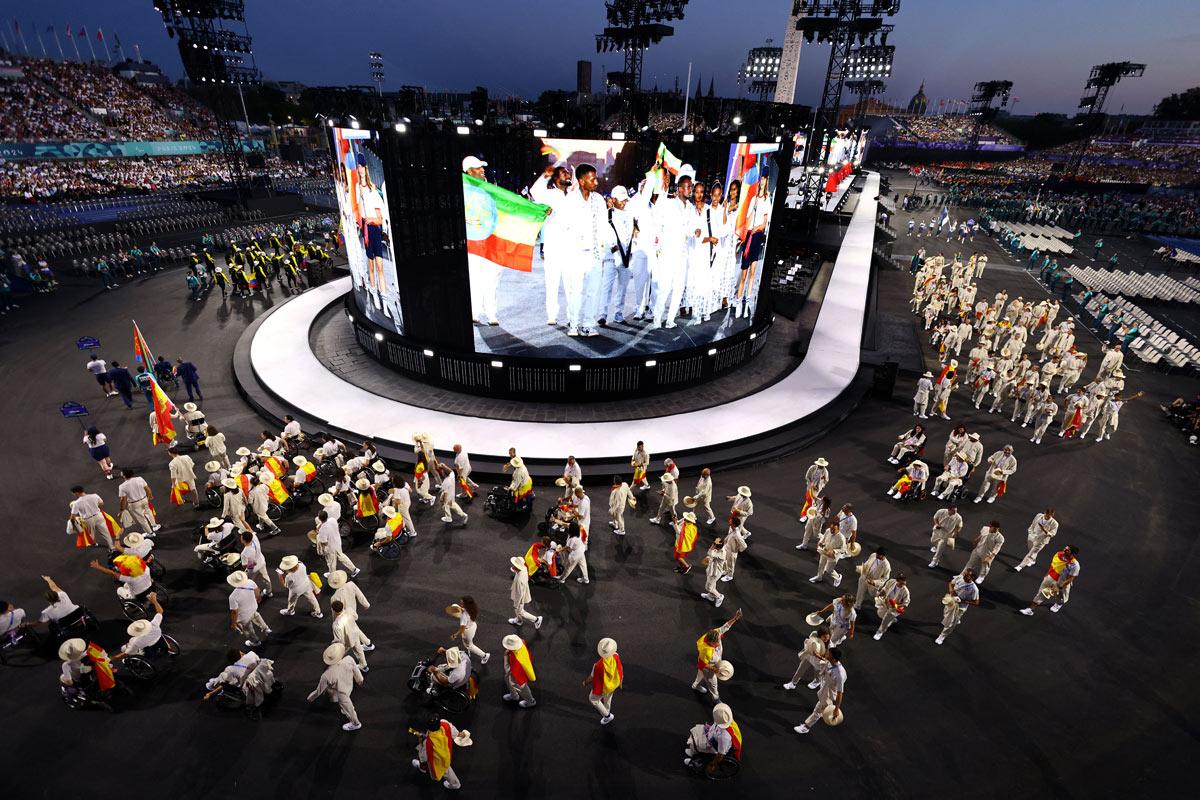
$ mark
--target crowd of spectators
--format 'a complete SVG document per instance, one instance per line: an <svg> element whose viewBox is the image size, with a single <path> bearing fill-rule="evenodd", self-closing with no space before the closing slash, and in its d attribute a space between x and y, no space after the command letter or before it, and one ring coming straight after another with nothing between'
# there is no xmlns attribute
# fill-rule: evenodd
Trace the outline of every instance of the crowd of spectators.
<svg viewBox="0 0 1200 800"><path fill-rule="evenodd" d="M0 141L9 142L47 140L110 139L112 134L90 117L68 97L54 91L27 70L23 77L0 77ZM4 66L18 66L7 62Z"/></svg>
<svg viewBox="0 0 1200 800"><path fill-rule="evenodd" d="M962 115L938 115L934 116L897 117L893 118L894 132L887 138L896 143L912 143L968 144L973 122L972 118ZM994 125L985 123L980 128L980 138L982 142L1001 144L1020 144L1016 139Z"/></svg>
<svg viewBox="0 0 1200 800"><path fill-rule="evenodd" d="M222 156L210 154L199 156L22 161L0 162L0 199L33 202L185 188L190 189L206 188L228 184L231 180ZM268 156L265 171L272 179L317 177L326 171L323 165L302 165Z"/></svg>

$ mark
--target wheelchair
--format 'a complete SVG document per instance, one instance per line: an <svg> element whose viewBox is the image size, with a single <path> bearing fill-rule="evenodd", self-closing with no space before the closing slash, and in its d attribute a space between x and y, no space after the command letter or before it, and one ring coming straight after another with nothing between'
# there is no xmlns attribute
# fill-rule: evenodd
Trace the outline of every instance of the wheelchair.
<svg viewBox="0 0 1200 800"><path fill-rule="evenodd" d="M489 491L484 503L484 512L489 516L500 521L517 521L532 514L536 493L532 492L525 498L518 502L514 501L512 495L507 486L493 486Z"/></svg>
<svg viewBox="0 0 1200 800"><path fill-rule="evenodd" d="M43 638L39 632L28 624L22 624L0 636L0 664L7 666L28 666L34 663L42 663L46 660L40 657L43 643Z"/></svg>
<svg viewBox="0 0 1200 800"><path fill-rule="evenodd" d="M73 710L84 710L95 707L115 714L116 708L109 702L118 690L126 694L129 694L128 688L118 681L115 687L106 693L100 691L93 673L85 673L81 682L71 687L60 683L60 694L65 704Z"/></svg>
<svg viewBox="0 0 1200 800"><path fill-rule="evenodd" d="M715 759L715 754L709 753L698 753L690 758L692 763L686 767L691 775L714 781L719 781L733 778L740 770L740 763L738 759L730 754L725 755L712 771L708 772L708 766Z"/></svg>
<svg viewBox="0 0 1200 800"><path fill-rule="evenodd" d="M50 636L56 646L70 638L86 638L97 630L99 626L98 620L88 608L81 606L74 611L58 620L52 620L48 623Z"/></svg>
<svg viewBox="0 0 1200 800"><path fill-rule="evenodd" d="M284 687L283 681L275 680L270 690L265 696L262 705L256 705L249 701L242 688L224 685L220 687L217 694L213 696L213 700L218 708L227 711L241 711L249 720L256 721L261 719L264 711L267 707L276 703Z"/></svg>
<svg viewBox="0 0 1200 800"><path fill-rule="evenodd" d="M906 451L899 461L898 468L902 469L907 468L914 460L923 459L927 448L923 445L915 451Z"/></svg>
<svg viewBox="0 0 1200 800"><path fill-rule="evenodd" d="M387 560L394 560L400 557L404 546L411 542L411 537L407 534L402 532L397 536L392 538L371 542L370 547L372 552Z"/></svg>
<svg viewBox="0 0 1200 800"><path fill-rule="evenodd" d="M123 597L119 596L122 612L129 621L150 618L152 607L148 599L133 597ZM169 595L166 589L157 583L153 583L150 590L156 594L160 605L167 607L169 603Z"/></svg>
<svg viewBox="0 0 1200 800"><path fill-rule="evenodd" d="M219 509L223 509L223 497L220 487L207 487L204 493L203 505L208 508Z"/></svg>
<svg viewBox="0 0 1200 800"><path fill-rule="evenodd" d="M240 568L240 566L231 567L223 557L232 554L236 556L240 551L240 529L235 529L221 540L215 544L209 541L205 535L205 529L201 528L198 545L195 551L197 558L203 567L218 574L223 577ZM240 557L234 563L240 565Z"/></svg>
<svg viewBox="0 0 1200 800"><path fill-rule="evenodd" d="M295 509L308 509L315 503L318 496L326 491L326 485L319 474L311 478L306 482L297 487L289 488L290 496L281 504L271 503L268 507L268 516L276 521L277 517L271 517L271 505L278 506L280 515L290 508Z"/></svg>
<svg viewBox="0 0 1200 800"><path fill-rule="evenodd" d="M419 660L414 667L406 683L411 692L419 694L448 714L459 714L465 712L474 702L478 694L479 674L472 669L466 685L458 688L446 687L439 684L430 677L427 668L436 663L433 658Z"/></svg>
<svg viewBox="0 0 1200 800"><path fill-rule="evenodd" d="M120 670L136 680L146 682L155 679L158 675L173 671L176 657L182 652L177 640L163 632L161 639L141 654L128 656L117 662Z"/></svg>

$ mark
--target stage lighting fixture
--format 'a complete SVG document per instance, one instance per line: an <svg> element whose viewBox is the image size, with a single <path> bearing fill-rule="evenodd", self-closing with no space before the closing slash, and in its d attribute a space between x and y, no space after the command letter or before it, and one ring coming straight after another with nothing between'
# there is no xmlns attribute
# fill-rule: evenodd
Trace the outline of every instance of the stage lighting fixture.
<svg viewBox="0 0 1200 800"><path fill-rule="evenodd" d="M707 351L708 356L713 356L717 354L717 348L712 348Z"/></svg>
<svg viewBox="0 0 1200 800"><path fill-rule="evenodd" d="M351 123L351 128L356 130L360 128L360 124L358 120L354 119L352 119L350 125Z"/></svg>
<svg viewBox="0 0 1200 800"><path fill-rule="evenodd" d="M581 365L577 364L572 364L567 368L572 372L578 372L582 370Z"/></svg>
<svg viewBox="0 0 1200 800"><path fill-rule="evenodd" d="M757 335L757 333L750 333L748 339L752 340L756 339Z"/></svg>
<svg viewBox="0 0 1200 800"><path fill-rule="evenodd" d="M738 138L738 142L741 143L745 143L749 140L748 139L746 135L740 135Z"/></svg>
<svg viewBox="0 0 1200 800"><path fill-rule="evenodd" d="M625 140L626 136L624 132L619 131L611 132L611 139L619 141Z"/></svg>
<svg viewBox="0 0 1200 800"><path fill-rule="evenodd" d="M423 351L423 355L427 357L434 357L434 354L435 355L433 351L428 349L424 349Z"/></svg>
<svg viewBox="0 0 1200 800"><path fill-rule="evenodd" d="M468 135L471 131L470 127L466 126L456 126L456 132L461 135Z"/></svg>
<svg viewBox="0 0 1200 800"><path fill-rule="evenodd" d="M475 118L474 122L476 126L481 126L485 123L484 122L481 118Z"/></svg>
<svg viewBox="0 0 1200 800"><path fill-rule="evenodd" d="M394 126L394 130L398 133L403 133L407 131L407 126L403 123L396 123Z"/></svg>
<svg viewBox="0 0 1200 800"><path fill-rule="evenodd" d="M490 366L494 368L503 368L504 365L502 361L494 360L490 362Z"/></svg>
<svg viewBox="0 0 1200 800"><path fill-rule="evenodd" d="M375 340L379 342L383 342L384 340L384 336L382 333L376 332L374 335Z"/></svg>
<svg viewBox="0 0 1200 800"><path fill-rule="evenodd" d="M682 142L689 143L694 142L695 138L694 134L684 134L682 138Z"/></svg>
<svg viewBox="0 0 1200 800"><path fill-rule="evenodd" d="M561 122L557 122L559 123L556 123L556 129L560 129L564 128L565 124L565 123Z"/></svg>
<svg viewBox="0 0 1200 800"><path fill-rule="evenodd" d="M742 119L739 115L735 115L732 120L733 124L735 125L739 125L742 123Z"/></svg>
<svg viewBox="0 0 1200 800"><path fill-rule="evenodd" d="M648 368L654 367L657 365L657 361L653 359L645 361L645 366Z"/></svg>
<svg viewBox="0 0 1200 800"><path fill-rule="evenodd" d="M353 323L355 320L354 316L351 314L347 313L347 316L350 323Z"/></svg>
<svg viewBox="0 0 1200 800"><path fill-rule="evenodd" d="M537 138L545 138L548 134L547 130L543 129L533 129L533 136Z"/></svg>

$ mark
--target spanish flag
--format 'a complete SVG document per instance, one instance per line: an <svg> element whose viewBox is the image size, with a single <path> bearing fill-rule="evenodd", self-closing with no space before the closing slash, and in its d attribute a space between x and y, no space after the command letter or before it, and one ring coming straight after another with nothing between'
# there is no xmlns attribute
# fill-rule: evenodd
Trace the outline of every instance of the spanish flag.
<svg viewBox="0 0 1200 800"><path fill-rule="evenodd" d="M514 651L505 650L510 673L516 685L523 685L536 680L536 676L527 647L522 641L521 647Z"/></svg>
<svg viewBox="0 0 1200 800"><path fill-rule="evenodd" d="M900 479L895 482L894 487L898 492L902 494L907 491L913 484L911 477L907 475L902 475Z"/></svg>
<svg viewBox="0 0 1200 800"><path fill-rule="evenodd" d="M450 723L442 719L439 729L427 734L424 745L429 773L433 780L440 781L450 767L453 747Z"/></svg>
<svg viewBox="0 0 1200 800"><path fill-rule="evenodd" d="M402 533L404 521L401 513L398 510L396 515L387 519L385 526L394 540Z"/></svg>
<svg viewBox="0 0 1200 800"><path fill-rule="evenodd" d="M106 529L114 540L121 534L122 528L113 517L106 512L102 512L105 522Z"/></svg>
<svg viewBox="0 0 1200 800"><path fill-rule="evenodd" d="M529 496L532 492L533 486L532 479L529 478L519 487L515 493L514 499L518 502Z"/></svg>
<svg viewBox="0 0 1200 800"><path fill-rule="evenodd" d="M619 654L615 654L607 658L602 658L595 663L592 673L592 693L596 695L608 694L617 690L623 682L623 666Z"/></svg>
<svg viewBox="0 0 1200 800"><path fill-rule="evenodd" d="M1008 482L1002 480L998 482L997 486L996 497L999 498L1003 497L1006 493L1006 483Z"/></svg>
<svg viewBox="0 0 1200 800"><path fill-rule="evenodd" d="M1047 575L1054 580L1057 581L1062 573L1067 564L1066 560L1063 556L1063 551L1058 551L1053 555Z"/></svg>
<svg viewBox="0 0 1200 800"><path fill-rule="evenodd" d="M114 566L119 574L129 577L138 577L145 573L147 567L143 559L135 555L123 554L115 557L113 561Z"/></svg>
<svg viewBox="0 0 1200 800"><path fill-rule="evenodd" d="M95 544L95 539L89 531L86 525L81 525L76 537L75 546L79 549L84 549Z"/></svg>
<svg viewBox="0 0 1200 800"><path fill-rule="evenodd" d="M804 506L802 507L801 516L807 516L809 511L813 507L814 498L811 489L806 489L805 500Z"/></svg>
<svg viewBox="0 0 1200 800"><path fill-rule="evenodd" d="M276 503L281 504L285 502L289 497L288 491L280 481L278 479L270 481L267 485L268 490L272 498Z"/></svg>
<svg viewBox="0 0 1200 800"><path fill-rule="evenodd" d="M532 576L538 569L540 565L541 554L544 549L544 545L539 541L532 544L524 556L525 565L528 575Z"/></svg>
<svg viewBox="0 0 1200 800"><path fill-rule="evenodd" d="M706 641L707 631L706 634L701 636L696 643L698 653L697 666L698 669L703 669L711 665L714 659L715 652L718 645L711 645Z"/></svg>
<svg viewBox="0 0 1200 800"><path fill-rule="evenodd" d="M286 473L286 468L282 460L276 456L268 456L263 462L265 467L277 478L281 477Z"/></svg>
<svg viewBox="0 0 1200 800"><path fill-rule="evenodd" d="M687 555L693 550L698 533L697 526L693 522L684 521L679 530L674 546L674 556L677 560Z"/></svg>
<svg viewBox="0 0 1200 800"><path fill-rule="evenodd" d="M645 478L646 470L642 465L634 468L632 481L634 485L640 483Z"/></svg>
<svg viewBox="0 0 1200 800"><path fill-rule="evenodd" d="M305 482L311 481L317 471L316 466L310 462L306 462L299 468L305 473Z"/></svg>
<svg viewBox="0 0 1200 800"><path fill-rule="evenodd" d="M173 484L170 493L170 499L172 504L176 506L181 506L185 502L184 498L191 490L188 483L186 481Z"/></svg>
<svg viewBox="0 0 1200 800"><path fill-rule="evenodd" d="M415 466L414 471L414 482L420 483L427 471L426 464L422 461L418 461Z"/></svg>
<svg viewBox="0 0 1200 800"><path fill-rule="evenodd" d="M233 477L238 483L244 496L248 496L250 489L250 477L244 473Z"/></svg>
<svg viewBox="0 0 1200 800"><path fill-rule="evenodd" d="M459 484L461 491L465 494L467 499L473 499L473 491L469 484L465 478L459 478Z"/></svg>
<svg viewBox="0 0 1200 800"><path fill-rule="evenodd" d="M376 492L374 486L359 492L357 500L356 517L361 519L376 516L379 512L379 507Z"/></svg>
<svg viewBox="0 0 1200 800"><path fill-rule="evenodd" d="M731 748L733 756L740 762L742 757L743 738L739 727L735 720L725 729L731 735L732 744Z"/></svg>
<svg viewBox="0 0 1200 800"><path fill-rule="evenodd" d="M172 418L175 408L173 404L156 381L152 381L152 391L153 411L155 418L156 431L152 437L152 443L156 445L162 443L169 443L176 438L176 433Z"/></svg>
<svg viewBox="0 0 1200 800"><path fill-rule="evenodd" d="M116 682L112 666L107 653L98 645L89 642L87 646L86 655L94 671L99 687L102 692L110 690L115 687Z"/></svg>

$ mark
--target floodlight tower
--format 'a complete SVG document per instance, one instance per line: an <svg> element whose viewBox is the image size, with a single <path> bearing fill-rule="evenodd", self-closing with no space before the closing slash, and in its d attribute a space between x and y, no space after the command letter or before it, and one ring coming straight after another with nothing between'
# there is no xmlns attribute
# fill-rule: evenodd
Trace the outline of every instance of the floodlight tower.
<svg viewBox="0 0 1200 800"><path fill-rule="evenodd" d="M779 77L780 62L783 52L782 48L770 46L770 39L766 46L752 48L749 52L745 63L739 72L738 81L747 85L751 94L757 96L757 100L764 101L774 95Z"/></svg>
<svg viewBox="0 0 1200 800"><path fill-rule="evenodd" d="M1011 81L1003 80L982 81L975 84L968 113L973 118L969 140L968 157L977 157L980 136L983 124L995 118L1000 109L1007 107L1013 85ZM999 105L993 108L993 102L999 100Z"/></svg>
<svg viewBox="0 0 1200 800"><path fill-rule="evenodd" d="M802 175L801 206L815 208L821 204L824 181L822 161L837 121L844 84L847 78L847 64L853 44L865 45L871 34L884 32L884 17L894 16L899 10L900 0L798 0L798 11L802 12L795 24L806 42L829 43L830 53L820 104L814 113L812 135L805 154L805 168Z"/></svg>
<svg viewBox="0 0 1200 800"><path fill-rule="evenodd" d="M682 20L684 8L689 0L610 0L605 4L608 26L595 37L597 53L620 52L624 55L624 72L607 74L609 85L623 90L627 127L633 128L636 117L636 105L641 89L645 51L653 44L657 44L674 33L673 27L664 23L673 20Z"/></svg>
<svg viewBox="0 0 1200 800"><path fill-rule="evenodd" d="M1080 101L1078 109L1087 109L1084 115L1084 131L1088 130L1088 124L1101 115L1110 89L1125 77L1140 77L1145 73L1146 64L1127 62L1112 62L1093 66L1085 86L1085 92ZM1077 174L1089 142L1088 136L1084 136L1077 145L1066 174L1071 178Z"/></svg>
<svg viewBox="0 0 1200 800"><path fill-rule="evenodd" d="M846 88L853 94L859 96L850 128L859 130L864 124L869 104L870 97L883 93L886 88L886 81L890 76L894 61L895 47L887 44L887 37L895 26L885 24L878 32L871 34L867 44L861 45L852 51L847 61ZM855 156L857 156L858 137L855 136Z"/></svg>
<svg viewBox="0 0 1200 800"><path fill-rule="evenodd" d="M200 3L183 0L153 0L154 9L160 13L168 36L177 39L182 63L189 80L204 93L214 114L224 159L240 203L245 207L249 194L249 185L242 137L235 127L236 108L233 102L233 90L261 83L261 76L254 63L251 38L245 25L244 0L210 0Z"/></svg>

